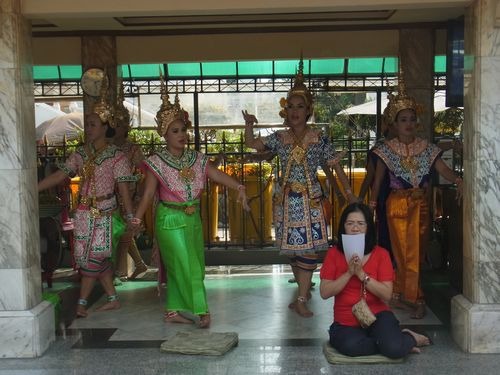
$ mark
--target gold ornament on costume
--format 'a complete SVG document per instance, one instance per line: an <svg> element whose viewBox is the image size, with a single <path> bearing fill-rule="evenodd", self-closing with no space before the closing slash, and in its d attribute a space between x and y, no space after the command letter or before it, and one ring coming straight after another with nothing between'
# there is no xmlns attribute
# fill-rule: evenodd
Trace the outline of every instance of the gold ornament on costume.
<svg viewBox="0 0 500 375"><path fill-rule="evenodd" d="M403 157L401 161L401 165L403 169L409 172L413 172L417 169L418 165L418 164L414 157L408 156L407 157Z"/></svg>
<svg viewBox="0 0 500 375"><path fill-rule="evenodd" d="M294 140L293 147L291 154L292 160L301 165L305 157L306 153L303 143L303 140L308 130L308 129L307 125L306 127L300 136L296 135L293 129L289 129L288 131Z"/></svg>
<svg viewBox="0 0 500 375"><path fill-rule="evenodd" d="M187 127L191 126L188 113L181 107L179 101L178 92L176 92L175 100L173 105L169 100L169 97L164 78L160 70L160 87L162 103L156 115L155 120L157 124L157 131L160 136L164 136L166 133L170 124L176 120L181 120Z"/></svg>
<svg viewBox="0 0 500 375"><path fill-rule="evenodd" d="M191 168L187 167L183 167L179 172L180 177L187 183L191 182L194 180L195 174L193 170Z"/></svg>
<svg viewBox="0 0 500 375"><path fill-rule="evenodd" d="M285 119L287 118L286 109L288 101L291 97L295 96L299 96L303 98L305 102L306 106L312 109L313 101L313 97L311 93L307 87L304 82L303 67L303 60L302 55L299 64L298 71L294 79L293 87L289 90L287 94L287 98L281 98L280 103L281 109L279 113L280 116Z"/></svg>
<svg viewBox="0 0 500 375"><path fill-rule="evenodd" d="M302 147L298 146L294 147L291 153L292 160L293 160L298 164L302 164L303 161L306 153L304 149Z"/></svg>
<svg viewBox="0 0 500 375"><path fill-rule="evenodd" d="M400 157L400 164L402 169L406 172L413 174L417 171L419 166L418 161L415 157L416 153L418 153L418 148L416 149L413 144L408 145L401 142L396 139L391 141L391 147L396 154Z"/></svg>
<svg viewBox="0 0 500 375"><path fill-rule="evenodd" d="M406 85L404 79L403 69L400 68L398 84L398 92L395 96L391 93L388 94L388 100L389 98L388 107L384 112L384 116L385 114L389 125L390 124L394 123L397 115L401 111L407 109L413 110L418 116L422 111L422 106L416 102L414 98L407 95L406 89Z"/></svg>
<svg viewBox="0 0 500 375"><path fill-rule="evenodd" d="M128 129L130 129L130 124L131 118L130 113L123 103L124 101L124 87L122 77L119 80L117 100L115 112L115 124L126 127Z"/></svg>
<svg viewBox="0 0 500 375"><path fill-rule="evenodd" d="M101 86L100 98L98 102L94 105L93 112L98 115L102 123L108 123L110 127L115 128L116 124L115 125L114 118L113 109L107 101L108 89L108 80L106 72L105 72Z"/></svg>

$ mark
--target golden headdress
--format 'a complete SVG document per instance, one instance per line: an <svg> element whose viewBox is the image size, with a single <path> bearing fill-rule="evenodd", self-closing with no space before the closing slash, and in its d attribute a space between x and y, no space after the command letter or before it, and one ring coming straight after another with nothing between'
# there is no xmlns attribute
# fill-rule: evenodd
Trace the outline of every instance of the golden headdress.
<svg viewBox="0 0 500 375"><path fill-rule="evenodd" d="M155 120L157 124L157 131L160 136L164 136L167 131L169 126L174 120L180 120L188 127L192 126L188 114L180 105L177 91L176 94L174 104L169 101L169 97L166 86L164 78L160 71L160 85L162 103L156 115Z"/></svg>
<svg viewBox="0 0 500 375"><path fill-rule="evenodd" d="M307 106L312 109L313 97L311 93L307 87L304 82L303 67L303 60L302 56L299 62L299 66L298 71L294 79L294 83L292 88L288 91L287 96L280 99L280 105L282 109L280 110L279 115L283 118L287 119L286 110L287 102L291 97L295 96L299 96L303 98Z"/></svg>
<svg viewBox="0 0 500 375"><path fill-rule="evenodd" d="M393 89L390 85L388 79L386 79L387 85L387 97L388 101L386 106L384 110L383 110L381 122L381 133L384 135L388 129L392 124L389 117L389 113L393 102L395 97L393 93Z"/></svg>
<svg viewBox="0 0 500 375"><path fill-rule="evenodd" d="M118 92L114 118L116 124L124 124L130 130L130 122L131 118L130 113L123 103L124 101L124 88L123 81L120 77L119 84L119 88Z"/></svg>
<svg viewBox="0 0 500 375"><path fill-rule="evenodd" d="M398 82L398 93L394 96L391 92L388 96L389 101L387 113L387 119L389 124L394 123L398 113L405 109L410 109L414 111L418 116L422 111L422 106L412 97L407 95L406 90L406 85L404 79L403 71L401 67Z"/></svg>
<svg viewBox="0 0 500 375"><path fill-rule="evenodd" d="M114 118L113 109L107 101L108 89L108 79L106 73L105 73L101 83L100 98L98 102L94 105L93 109L93 113L98 115L102 123L108 123L111 128L115 128L116 124L115 125Z"/></svg>

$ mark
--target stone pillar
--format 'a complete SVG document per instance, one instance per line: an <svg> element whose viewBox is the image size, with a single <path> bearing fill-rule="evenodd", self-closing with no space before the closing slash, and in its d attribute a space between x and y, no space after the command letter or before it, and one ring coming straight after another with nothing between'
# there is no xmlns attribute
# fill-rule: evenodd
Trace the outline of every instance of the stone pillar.
<svg viewBox="0 0 500 375"><path fill-rule="evenodd" d="M112 36L84 36L81 43L82 53L82 67L84 72L90 68L99 68L105 70L109 81L108 96L109 103L113 105L116 101L117 85L117 63L116 38ZM84 113L87 114L93 109L93 106L98 99L85 94L83 95L84 109Z"/></svg>
<svg viewBox="0 0 500 375"><path fill-rule="evenodd" d="M423 105L424 111L419 117L420 124L418 131L419 136L432 142L433 132L434 102L434 57L435 43L434 30L430 29L401 29L400 34L399 50L400 56L400 66L402 67L407 89L407 93L415 98L417 102Z"/></svg>
<svg viewBox="0 0 500 375"><path fill-rule="evenodd" d="M500 2L493 0L477 0L467 9L465 21L465 86L464 109L465 118L463 130L464 134L464 199L463 203L464 217L463 231L464 235L463 254L464 259L463 294L453 298L451 308L451 324L453 338L464 351L474 353L500 353L500 203L499 199L500 193L500 97L498 93L500 85Z"/></svg>
<svg viewBox="0 0 500 375"><path fill-rule="evenodd" d="M0 287L0 357L8 358L36 357L41 355L55 339L54 307L47 302L42 302L41 293L41 277L39 243L38 205L36 165L33 83L31 49L31 31L29 22L21 16L19 0L0 0L0 206Z"/></svg>

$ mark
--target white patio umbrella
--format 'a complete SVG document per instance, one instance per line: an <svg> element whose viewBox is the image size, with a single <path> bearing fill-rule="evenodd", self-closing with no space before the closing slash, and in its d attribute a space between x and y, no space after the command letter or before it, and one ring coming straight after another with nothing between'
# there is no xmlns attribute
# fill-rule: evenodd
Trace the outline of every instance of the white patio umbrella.
<svg viewBox="0 0 500 375"><path fill-rule="evenodd" d="M36 127L36 141L43 141L46 136L48 144L59 144L63 143L64 137L68 140L73 140L78 139L80 133L83 132L83 113L79 112L74 112L61 115L48 120Z"/></svg>
<svg viewBox="0 0 500 375"><path fill-rule="evenodd" d="M373 115L377 115L377 104L376 100L372 100L356 106L350 107L338 112L337 115L353 115L358 114ZM434 98L434 112L440 112L445 110L449 107L446 107L445 102L446 95L445 91L437 91ZM381 99L381 110L383 111L387 105L388 99L384 94Z"/></svg>
<svg viewBox="0 0 500 375"><path fill-rule="evenodd" d="M39 126L42 123L46 121L65 114L66 113L53 106L49 105L45 103L35 103L35 126Z"/></svg>
<svg viewBox="0 0 500 375"><path fill-rule="evenodd" d="M141 109L139 111L139 107L125 100L124 105L128 110L130 114L131 118L131 123L132 127L143 126L149 126L156 125L155 119L155 115L148 111Z"/></svg>

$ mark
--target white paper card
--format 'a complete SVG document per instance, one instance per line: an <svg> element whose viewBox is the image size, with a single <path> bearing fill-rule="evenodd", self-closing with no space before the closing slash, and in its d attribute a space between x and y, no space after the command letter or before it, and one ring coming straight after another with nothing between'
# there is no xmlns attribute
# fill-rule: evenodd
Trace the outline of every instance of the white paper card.
<svg viewBox="0 0 500 375"><path fill-rule="evenodd" d="M349 262L354 255L358 255L360 259L364 257L365 239L365 233L350 235L346 234L342 234L342 241L344 252L347 262Z"/></svg>

